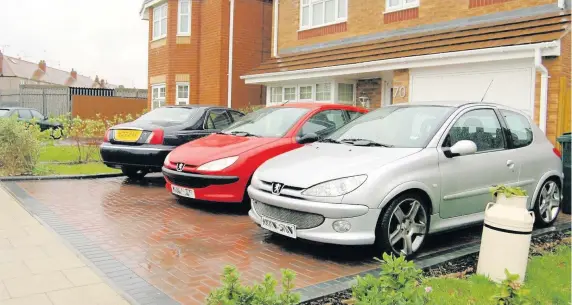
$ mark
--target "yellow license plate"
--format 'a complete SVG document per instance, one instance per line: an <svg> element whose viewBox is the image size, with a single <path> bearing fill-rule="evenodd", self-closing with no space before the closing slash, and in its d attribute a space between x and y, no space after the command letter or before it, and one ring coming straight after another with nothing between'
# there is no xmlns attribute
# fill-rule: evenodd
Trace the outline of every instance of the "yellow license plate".
<svg viewBox="0 0 572 305"><path fill-rule="evenodd" d="M117 141L124 142L136 142L139 138L141 135L142 131L138 130L116 130L114 135L114 139Z"/></svg>

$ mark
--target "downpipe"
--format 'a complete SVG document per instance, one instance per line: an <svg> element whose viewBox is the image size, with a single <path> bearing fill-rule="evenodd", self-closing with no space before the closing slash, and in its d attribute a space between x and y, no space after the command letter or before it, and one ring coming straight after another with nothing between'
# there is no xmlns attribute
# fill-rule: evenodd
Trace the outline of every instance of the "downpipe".
<svg viewBox="0 0 572 305"><path fill-rule="evenodd" d="M548 96L548 84L549 74L547 69L542 63L542 58L541 51L538 47L535 51L534 59L536 71L537 71L541 74L540 91L540 106L539 123L539 127L546 135L547 121Z"/></svg>

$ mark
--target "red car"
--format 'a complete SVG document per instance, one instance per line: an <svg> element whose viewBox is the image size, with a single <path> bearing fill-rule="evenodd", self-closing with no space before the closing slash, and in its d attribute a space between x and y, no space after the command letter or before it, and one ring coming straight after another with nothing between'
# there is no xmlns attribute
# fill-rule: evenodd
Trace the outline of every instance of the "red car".
<svg viewBox="0 0 572 305"><path fill-rule="evenodd" d="M172 151L166 158L162 169L166 182L166 188L176 196L204 201L240 203L250 204L246 189L255 170L268 159L318 140L363 114L367 113L366 109L347 105L307 103L294 103L264 108L249 114L222 131L180 146Z"/></svg>

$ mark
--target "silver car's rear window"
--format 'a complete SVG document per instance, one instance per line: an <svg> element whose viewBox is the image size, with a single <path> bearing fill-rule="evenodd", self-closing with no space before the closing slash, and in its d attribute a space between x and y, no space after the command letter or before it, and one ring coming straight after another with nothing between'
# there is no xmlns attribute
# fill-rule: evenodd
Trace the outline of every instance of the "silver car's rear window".
<svg viewBox="0 0 572 305"><path fill-rule="evenodd" d="M348 139L361 139L378 143L394 147L403 147L410 148L425 147L429 141L434 135L438 129L456 108L443 106L423 106L400 106L387 107L373 111L351 122L347 125L334 132L329 138L337 141L342 141Z"/></svg>

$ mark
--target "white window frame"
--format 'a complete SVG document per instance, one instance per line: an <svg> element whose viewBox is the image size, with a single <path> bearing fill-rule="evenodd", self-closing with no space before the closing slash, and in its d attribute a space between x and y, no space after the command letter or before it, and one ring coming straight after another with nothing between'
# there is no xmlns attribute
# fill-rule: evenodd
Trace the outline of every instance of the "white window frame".
<svg viewBox="0 0 572 305"><path fill-rule="evenodd" d="M269 87L269 99L268 101L270 105L274 105L279 104L283 102L283 95L284 97L283 87L279 86L271 86L273 87ZM279 100L275 101L273 101L273 96L274 96L278 97L278 93L280 93L280 97ZM277 93L275 94L274 95L274 90Z"/></svg>
<svg viewBox="0 0 572 305"><path fill-rule="evenodd" d="M162 83L163 84L154 84L152 85L151 98L151 108L152 110L156 108L155 106L154 108L155 102L155 101L159 101L159 107L163 106L161 105L166 105L166 84ZM157 97L155 97L154 92L156 88L157 90ZM162 96L161 95L161 88L165 90Z"/></svg>
<svg viewBox="0 0 572 305"><path fill-rule="evenodd" d="M187 105L189 104L190 96L190 83L188 82L177 82L176 85L176 105ZM179 86L186 86L187 88L187 97L185 98L179 98Z"/></svg>
<svg viewBox="0 0 572 305"><path fill-rule="evenodd" d="M385 12L391 12L403 10L411 8L419 7L420 3L420 0L412 0L411 4L406 2L409 0L398 0L399 4L394 6L390 6L390 1L392 0L386 0L386 5Z"/></svg>
<svg viewBox="0 0 572 305"><path fill-rule="evenodd" d="M177 32L177 36L190 36L191 34L191 18L192 0L179 0L178 3L178 13ZM182 25L181 21L183 16L188 16L188 31L181 31L181 25ZM187 12L189 13L185 14L181 13L182 12L182 8L185 3L186 1L187 8Z"/></svg>
<svg viewBox="0 0 572 305"><path fill-rule="evenodd" d="M304 102L313 102L315 99L315 95L316 91L315 84L302 84L297 86L297 101ZM302 99L300 96L302 87L311 87L311 97L307 99Z"/></svg>
<svg viewBox="0 0 572 305"><path fill-rule="evenodd" d="M350 82L340 81L335 83L335 89L336 93L335 98L336 103L345 104L347 104L356 105L358 101L357 102L356 91L356 83L354 82ZM340 85L351 85L352 87L352 101L344 101L340 100L339 84Z"/></svg>
<svg viewBox="0 0 572 305"><path fill-rule="evenodd" d="M298 98L298 94L297 87L295 86L283 86L283 89L282 98L284 102L288 101L289 102L296 102ZM294 99L286 99L286 89L294 89Z"/></svg>
<svg viewBox="0 0 572 305"><path fill-rule="evenodd" d="M168 4L164 2L164 4L157 6L153 8L153 17L152 34L153 40L158 40L166 37L168 29ZM155 29L158 25L159 31L158 35L155 35ZM165 20L165 30L162 26L163 20ZM161 14L161 16L158 15ZM163 32L164 29L164 34Z"/></svg>
<svg viewBox="0 0 572 305"><path fill-rule="evenodd" d="M321 82L314 85L315 89L315 93L314 94L316 103L317 102L323 103L326 102L333 102L334 92L332 82ZM319 85L329 86L329 99L319 100L318 99L318 89ZM328 91L323 91L326 92Z"/></svg>
<svg viewBox="0 0 572 305"><path fill-rule="evenodd" d="M339 23L346 22L348 13L348 2L351 0L345 0L346 6L346 17L339 17L339 2L342 0L334 0L335 14L334 21L330 22L325 22L325 16L326 12L325 7L325 2L329 0L300 0L299 23L300 30L304 30L326 26ZM324 23L316 25L312 24L313 18L312 19L313 13L313 8L315 3L323 3L324 9L323 11L324 15L323 17ZM307 7L309 13L308 18L308 24L303 26L303 9Z"/></svg>

